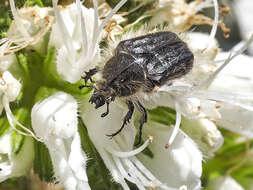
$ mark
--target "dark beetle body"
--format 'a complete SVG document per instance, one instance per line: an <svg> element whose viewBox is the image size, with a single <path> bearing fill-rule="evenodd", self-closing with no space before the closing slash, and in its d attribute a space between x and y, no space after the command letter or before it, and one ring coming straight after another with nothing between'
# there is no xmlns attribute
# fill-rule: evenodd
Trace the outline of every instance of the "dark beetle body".
<svg viewBox="0 0 253 190"><path fill-rule="evenodd" d="M123 41L120 42L115 50L115 56L110 59L105 65L103 72L103 79L109 83L111 87L115 89L118 96L129 96L141 89L150 93L155 86L161 86L165 84L170 80L181 77L190 71L193 65L193 55L186 45L175 33L169 32L157 32L159 33L150 34L143 36Z"/></svg>
<svg viewBox="0 0 253 190"><path fill-rule="evenodd" d="M122 41L119 43L115 50L114 55L105 65L102 71L102 81L97 81L94 87L95 89L91 98L90 97L90 102L96 104L96 108L100 107L106 103L107 105L107 112L101 115L104 117L109 113L109 103L114 101L115 97L125 97L129 110L124 119L123 124L117 132L111 135L112 137L118 134L130 120L132 116L135 107L143 114L140 123L140 137L142 133L142 126L147 120L147 114L145 109L138 100L131 99L131 97L140 91L148 93L152 92L154 88L167 84L172 80L183 76L189 72L193 65L194 56L185 43L174 33L166 31L168 32L159 32L138 37ZM91 69L83 78L86 82L94 74L99 71L96 69ZM83 85L80 88L87 86Z"/></svg>

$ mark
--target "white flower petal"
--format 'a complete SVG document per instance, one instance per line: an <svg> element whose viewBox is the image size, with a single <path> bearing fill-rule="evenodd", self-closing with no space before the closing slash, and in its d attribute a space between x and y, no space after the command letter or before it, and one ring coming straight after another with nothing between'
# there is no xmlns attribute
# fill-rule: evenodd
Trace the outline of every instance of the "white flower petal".
<svg viewBox="0 0 253 190"><path fill-rule="evenodd" d="M99 59L98 44L92 45L95 43L93 40L94 10L93 9L89 9L83 6L78 7L78 3L73 3L60 10L59 11L55 4L56 23L52 27L52 33L51 31L49 46L54 46L58 49L57 62L57 70L60 75L62 75L63 79L69 82L74 83L80 79L83 72L88 70L93 67L97 64ZM82 13L80 14L79 10L82 10ZM85 26L81 24L85 22ZM87 34L85 37L83 34ZM79 17L82 16L82 18Z"/></svg>
<svg viewBox="0 0 253 190"><path fill-rule="evenodd" d="M200 178L202 171L202 155L195 143L185 134L180 130L173 143L168 149L163 148L166 142L168 137L171 133L172 129L167 126L160 124L152 122L148 122L145 127L143 132L145 137L148 135L152 135L155 138L149 148L154 155L153 159L145 155L141 154L137 156L142 162L142 163L152 171L155 176L163 182L175 188L178 188L184 185L190 190L200 189L201 185Z"/></svg>
<svg viewBox="0 0 253 190"><path fill-rule="evenodd" d="M253 77L251 71L253 68L252 62L253 58L245 55L239 55L234 58L228 66L218 75L209 88L210 91L222 92L220 94L222 95L230 93L231 95L231 101L251 106L253 105L253 101L252 97L253 93ZM221 115L221 119L217 120L217 124L223 127L233 131L251 138L253 137L253 128L252 130L253 122L253 111L246 110L242 107L234 105L231 105L223 103L219 103L220 107L218 110ZM230 53L221 53L217 55L217 59L223 59Z"/></svg>
<svg viewBox="0 0 253 190"><path fill-rule="evenodd" d="M69 138L73 136L77 131L77 103L72 96L62 92L58 92L46 99L34 105L32 111L32 122L33 128L37 135L43 139L49 136L54 136L62 138Z"/></svg>
<svg viewBox="0 0 253 190"><path fill-rule="evenodd" d="M16 63L16 58L15 54L8 54L10 55L2 56L0 54L0 71L3 72L7 70L15 61Z"/></svg>
<svg viewBox="0 0 253 190"><path fill-rule="evenodd" d="M5 71L2 75L2 76L0 80L1 84L0 87L0 91L6 95L9 101L14 101L17 97L20 91L22 86L21 85L19 81L15 79L9 71Z"/></svg>
<svg viewBox="0 0 253 190"><path fill-rule="evenodd" d="M0 154L7 154L11 152L11 135L7 133L5 135L1 136L0 141Z"/></svg>
<svg viewBox="0 0 253 190"><path fill-rule="evenodd" d="M83 120L87 127L89 135L92 140L94 144L100 146L100 147L113 146L113 144L112 140L108 137L105 135L109 135L117 131L120 127L122 125L123 119L127 111L127 110L126 106L124 109L121 108L116 104L120 102L114 102L110 104L110 112L106 117L102 118L101 119L101 114L105 112L106 108L107 107L103 106L96 110L92 104L91 104L87 101L83 107L82 115L81 116ZM122 135L126 142L129 149L132 149L134 143L136 132L136 130L131 121L123 130L121 135Z"/></svg>
<svg viewBox="0 0 253 190"><path fill-rule="evenodd" d="M216 78L210 86L209 89L210 90L234 93L245 94L253 94L253 76L251 71L253 68L252 61L253 63L253 57L252 57L245 55L239 55L232 60L231 61L228 66L226 66ZM229 52L222 52L217 55L216 60L222 60L226 59L229 55Z"/></svg>

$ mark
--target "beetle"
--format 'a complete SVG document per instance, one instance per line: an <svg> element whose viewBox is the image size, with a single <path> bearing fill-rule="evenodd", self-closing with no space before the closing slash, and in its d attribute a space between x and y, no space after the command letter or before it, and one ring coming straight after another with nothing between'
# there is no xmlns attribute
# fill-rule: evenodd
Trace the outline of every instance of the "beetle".
<svg viewBox="0 0 253 190"><path fill-rule="evenodd" d="M105 117L109 112L109 105L117 97L124 99L128 107L128 111L124 118L121 126L118 131L107 136L113 137L122 131L125 126L131 119L135 108L140 111L142 115L139 122L140 123L139 132L139 142L136 144L140 144L142 135L143 124L147 122L147 112L145 108L136 97L133 98L137 92L152 93L158 88L164 85L168 85L171 80L179 78L187 74L192 69L194 58L193 54L187 46L175 33L168 31L157 32L126 40L120 41L115 50L113 56L109 59L101 70L97 68L92 69L85 73L86 75L82 77L84 79L85 85L82 85L78 88L90 87L95 88L89 102L94 103L96 109L106 104L107 108L106 112L101 115L101 117ZM95 85L86 85L87 81L95 82L90 78L98 72L102 72L102 79L96 82Z"/></svg>

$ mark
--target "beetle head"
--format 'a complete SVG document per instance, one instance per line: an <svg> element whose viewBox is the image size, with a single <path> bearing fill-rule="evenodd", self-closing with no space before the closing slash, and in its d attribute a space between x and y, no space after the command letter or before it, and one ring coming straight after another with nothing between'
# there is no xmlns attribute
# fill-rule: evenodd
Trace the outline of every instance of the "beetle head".
<svg viewBox="0 0 253 190"><path fill-rule="evenodd" d="M103 82L100 82L95 85L95 89L89 101L90 102L96 104L95 108L97 109L98 108L102 106L106 103L109 103L115 99L115 94L112 88L109 87L108 84L107 84Z"/></svg>

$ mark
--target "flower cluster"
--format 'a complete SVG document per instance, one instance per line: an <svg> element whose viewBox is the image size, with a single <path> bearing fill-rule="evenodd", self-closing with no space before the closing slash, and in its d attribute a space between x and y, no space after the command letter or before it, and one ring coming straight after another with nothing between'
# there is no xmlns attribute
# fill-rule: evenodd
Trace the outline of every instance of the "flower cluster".
<svg viewBox="0 0 253 190"><path fill-rule="evenodd" d="M57 0L52 0L52 7L43 8L36 6L16 9L14 0L9 0L13 19L5 38L0 39L0 110L2 114L0 120L0 183L9 178L22 176L33 166L33 170L42 180L61 183L66 190L80 190L99 189L100 182L103 188L117 189L118 185L125 190L135 189L198 190L202 188L201 177L206 175L209 171L202 172L202 162L207 159L211 159L224 142L224 138L218 126L250 139L253 137L253 100L252 95L253 83L251 57L243 54L253 40L253 34L242 44L230 52L222 52L215 37L218 26L227 34L229 30L219 18L219 6L217 0L209 1L196 0L188 3L184 0L160 0L150 8L149 2L140 3L136 8L126 7L128 0L121 0L113 7L110 2L93 0L92 8L85 7L79 0L65 6L58 5ZM180 39L185 42L194 55L193 67L189 73L156 89L151 93L137 92L134 97L148 110L148 120L143 130L142 142L141 146L134 146L137 135L136 121L139 117L138 113L134 113L133 118L118 135L108 139L108 134L112 134L119 129L128 110L122 98L117 98L110 105L110 113L105 117L101 117L106 107L95 109L89 101L92 91L86 88L80 90L83 74L94 68L102 68L115 53L115 49L121 41L148 34L168 30L177 33ZM243 189L230 175L229 171L226 176L222 176L209 184L211 189ZM194 25L208 24L212 26L210 34L188 31ZM214 8L214 20L198 12L208 8ZM102 77L100 71L93 80L98 80ZM101 181L100 176L110 176ZM245 152L244 158L248 158L249 152Z"/></svg>

